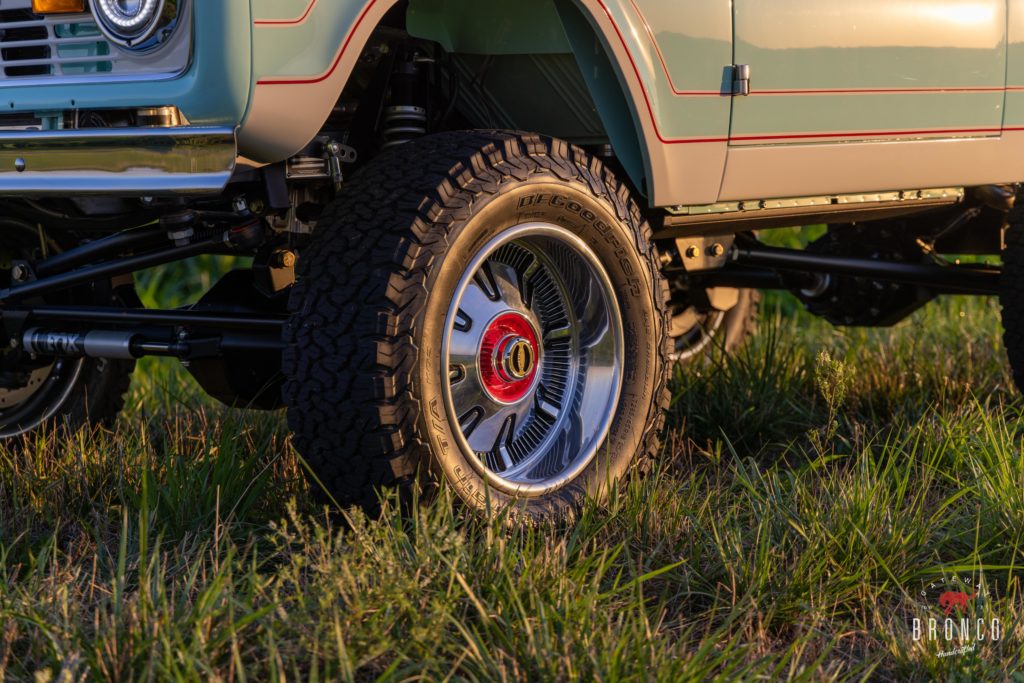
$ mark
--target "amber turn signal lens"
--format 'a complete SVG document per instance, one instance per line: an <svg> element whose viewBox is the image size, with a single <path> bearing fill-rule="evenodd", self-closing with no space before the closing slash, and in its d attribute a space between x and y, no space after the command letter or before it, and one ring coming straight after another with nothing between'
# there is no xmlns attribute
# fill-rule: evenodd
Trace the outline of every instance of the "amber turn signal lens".
<svg viewBox="0 0 1024 683"><path fill-rule="evenodd" d="M33 0L32 7L35 14L61 13L80 13L85 11L85 0Z"/></svg>

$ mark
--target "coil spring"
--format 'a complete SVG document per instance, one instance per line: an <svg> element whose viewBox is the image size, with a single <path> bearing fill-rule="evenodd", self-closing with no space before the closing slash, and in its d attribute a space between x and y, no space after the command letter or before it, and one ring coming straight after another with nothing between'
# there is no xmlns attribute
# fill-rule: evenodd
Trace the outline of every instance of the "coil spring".
<svg viewBox="0 0 1024 683"><path fill-rule="evenodd" d="M423 107L403 105L404 106L389 106L384 109L382 132L385 142L383 146L385 149L404 144L427 133L427 111Z"/></svg>

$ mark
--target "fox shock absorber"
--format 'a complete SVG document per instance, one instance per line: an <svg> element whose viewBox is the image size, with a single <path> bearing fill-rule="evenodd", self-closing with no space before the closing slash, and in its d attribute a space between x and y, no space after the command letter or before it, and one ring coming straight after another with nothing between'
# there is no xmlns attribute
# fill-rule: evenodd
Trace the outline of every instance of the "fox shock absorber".
<svg viewBox="0 0 1024 683"><path fill-rule="evenodd" d="M22 337L22 344L25 350L35 355L79 358L84 357L132 360L147 356L188 357L190 349L189 344L182 342L151 341L134 332L124 331L97 330L85 332L57 331L33 328L26 331Z"/></svg>

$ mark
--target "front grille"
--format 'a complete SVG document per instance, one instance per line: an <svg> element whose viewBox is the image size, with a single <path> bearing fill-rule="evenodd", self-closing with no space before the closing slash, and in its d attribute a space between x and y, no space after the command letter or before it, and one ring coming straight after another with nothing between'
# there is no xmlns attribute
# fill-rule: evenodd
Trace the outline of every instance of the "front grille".
<svg viewBox="0 0 1024 683"><path fill-rule="evenodd" d="M43 17L26 10L0 10L0 79L36 78L50 76L73 76L112 72L115 53L89 14L65 15L54 17Z"/></svg>

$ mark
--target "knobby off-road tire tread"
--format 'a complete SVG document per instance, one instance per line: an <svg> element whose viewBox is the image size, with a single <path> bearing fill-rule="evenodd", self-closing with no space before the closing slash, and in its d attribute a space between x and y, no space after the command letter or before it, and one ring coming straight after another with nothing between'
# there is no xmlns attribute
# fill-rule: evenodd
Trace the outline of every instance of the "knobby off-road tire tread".
<svg viewBox="0 0 1024 683"><path fill-rule="evenodd" d="M1002 309L1002 319L1004 330L1004 344L1009 360L1014 380L1019 390L1024 391L1024 198L1018 197L1017 206L1010 211L1008 218L1008 228L1005 234L1005 247L1002 255L1003 269L1001 280L1000 302Z"/></svg>
<svg viewBox="0 0 1024 683"><path fill-rule="evenodd" d="M323 214L298 269L298 282L291 296L292 319L285 328L284 395L296 447L340 505L358 505L371 512L378 508L377 488L411 484L428 469L429 439L420 426L420 401L414 375L417 363L416 331L421 324L429 270L448 247L452 224L470 218L475 202L500 192L503 181L522 180L541 175L586 189L631 228L638 251L647 263L661 332L668 329L667 286L658 274L658 262L649 227L626 186L600 163L575 146L538 135L497 131L475 131L440 134L423 138L382 154L351 179ZM638 457L651 456L658 448L670 395L667 387L671 341L662 333L660 374Z"/></svg>

